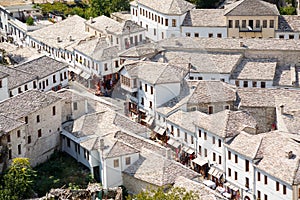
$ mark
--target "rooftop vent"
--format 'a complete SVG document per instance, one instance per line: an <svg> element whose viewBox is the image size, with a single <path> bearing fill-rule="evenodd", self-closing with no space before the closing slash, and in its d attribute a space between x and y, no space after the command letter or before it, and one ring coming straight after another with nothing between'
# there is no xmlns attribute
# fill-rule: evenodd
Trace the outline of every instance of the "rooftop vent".
<svg viewBox="0 0 300 200"><path fill-rule="evenodd" d="M58 43L62 42L61 38L59 37L57 37L57 41Z"/></svg>
<svg viewBox="0 0 300 200"><path fill-rule="evenodd" d="M289 151L288 153L287 151L287 157L288 159L292 159L294 156L293 151Z"/></svg>
<svg viewBox="0 0 300 200"><path fill-rule="evenodd" d="M240 42L240 47L244 47L244 43L242 42Z"/></svg>

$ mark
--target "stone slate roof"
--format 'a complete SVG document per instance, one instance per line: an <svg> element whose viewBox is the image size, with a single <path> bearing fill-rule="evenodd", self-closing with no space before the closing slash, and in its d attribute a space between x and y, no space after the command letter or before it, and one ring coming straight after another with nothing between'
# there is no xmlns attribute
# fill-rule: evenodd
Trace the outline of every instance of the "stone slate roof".
<svg viewBox="0 0 300 200"><path fill-rule="evenodd" d="M300 16L298 15L280 15L279 17L279 21L278 30L276 31L289 32L299 32L300 30Z"/></svg>
<svg viewBox="0 0 300 200"><path fill-rule="evenodd" d="M274 78L277 65L277 61L270 59L243 59L241 63L238 65L234 71L231 76L231 79L250 80L273 80Z"/></svg>
<svg viewBox="0 0 300 200"><path fill-rule="evenodd" d="M256 157L261 159L256 165L258 169L263 171L280 180L281 180L290 185L295 184L300 184L299 180L300 174L299 170L300 154L300 139L299 135L292 134L276 131L266 133L262 139L261 144ZM287 155L291 150L293 154L292 158L288 158ZM248 142L244 142L245 145L248 145Z"/></svg>
<svg viewBox="0 0 300 200"><path fill-rule="evenodd" d="M89 39L80 41L76 47L74 47L74 49L81 52L89 57L99 61L109 60L109 59L118 57L118 54L120 51L118 47L119 46L110 46L109 41L106 40L106 38L93 38Z"/></svg>
<svg viewBox="0 0 300 200"><path fill-rule="evenodd" d="M278 10L275 4L273 4L260 0L241 0L231 4L227 7L225 7L225 16L278 16L280 15Z"/></svg>
<svg viewBox="0 0 300 200"><path fill-rule="evenodd" d="M7 116L4 115L6 114L0 114L0 136L2 136L1 132L2 133L9 133L11 131L16 129L25 124L25 123L11 118Z"/></svg>
<svg viewBox="0 0 300 200"><path fill-rule="evenodd" d="M224 10L222 9L193 9L189 11L188 11L183 22L182 26L202 27L226 27L226 18L224 15Z"/></svg>
<svg viewBox="0 0 300 200"><path fill-rule="evenodd" d="M230 74L239 63L241 58L242 58L242 54L238 54L216 53L209 53L205 51L196 52L176 51L166 51L156 55L152 60L159 62L166 62L173 65L177 66L181 66L187 70L191 72L205 73L224 74ZM189 70L189 63L193 66Z"/></svg>
<svg viewBox="0 0 300 200"><path fill-rule="evenodd" d="M85 30L85 26L84 22L86 21L85 19L78 16L79 15L76 15L69 17L66 19L47 27L31 32L27 33L29 36L51 47L66 49L72 50L73 49L68 49L73 45L75 45L80 41L90 36L91 36L91 34L86 32ZM60 36L60 42L56 39ZM71 41L70 39L71 36Z"/></svg>
<svg viewBox="0 0 300 200"><path fill-rule="evenodd" d="M126 144L125 144L122 142L117 141L111 148L107 155L106 156L107 158L116 157L132 154L137 153L139 153L140 152L136 149Z"/></svg>
<svg viewBox="0 0 300 200"><path fill-rule="evenodd" d="M195 132L195 122L197 122L199 120L207 120L208 116L208 115L199 111L185 112L181 110L179 110L174 113L170 115L166 120L177 125L180 127L185 129L193 133Z"/></svg>
<svg viewBox="0 0 300 200"><path fill-rule="evenodd" d="M184 0L137 0L138 3L163 14L172 15L181 15L192 9L196 7L195 5L188 2Z"/></svg>
<svg viewBox="0 0 300 200"><path fill-rule="evenodd" d="M180 83L184 75L183 70L177 67L169 65L170 64L165 63L161 63L145 61L137 61L124 66L130 77L138 77L138 78L147 82L154 85L157 84L176 83Z"/></svg>
<svg viewBox="0 0 300 200"><path fill-rule="evenodd" d="M8 74L1 71L0 72L0 79L1 79L5 78L9 76Z"/></svg>
<svg viewBox="0 0 300 200"><path fill-rule="evenodd" d="M135 178L154 185L159 186L164 186L175 183L175 179L180 175L185 177L189 179L193 179L199 176L199 174L177 162L168 159L159 155L157 155L150 151L143 150L141 153L139 160L138 160L122 172L129 175Z"/></svg>
<svg viewBox="0 0 300 200"><path fill-rule="evenodd" d="M222 138L233 137L237 135L246 128L253 130L255 130L257 125L256 121L249 113L242 111L235 111L226 110L210 115L205 119L195 121L196 126L204 129Z"/></svg>
<svg viewBox="0 0 300 200"><path fill-rule="evenodd" d="M54 92L50 92L44 93L37 90L29 90L10 98L5 100L1 102L0 103L0 114L2 114L13 119L19 119L37 111L38 110L42 109L61 100L61 98L57 97L58 96L51 94Z"/></svg>
<svg viewBox="0 0 300 200"><path fill-rule="evenodd" d="M184 188L188 191L192 191L196 192L199 196L201 200L225 200L226 198L219 193L214 190L211 189L203 184L189 179L183 176L178 176L175 180L175 184L172 186L177 187Z"/></svg>
<svg viewBox="0 0 300 200"><path fill-rule="evenodd" d="M113 133L113 134L120 131L130 132L135 134L144 133L150 131L146 127L134 122L127 118L112 110L106 111L84 115L74 121L72 132L73 135L77 137L91 136L96 135L94 136L102 137L108 134Z"/></svg>
<svg viewBox="0 0 300 200"><path fill-rule="evenodd" d="M8 83L8 89L10 90L22 85L28 83L32 81L37 80L37 76L33 74L26 72L22 70L6 66L4 66L0 65L0 72L10 75L7 77Z"/></svg>
<svg viewBox="0 0 300 200"><path fill-rule="evenodd" d="M149 57L149 58L158 53L164 50L163 48L159 47L157 43L146 43L146 44L135 46L126 50L119 54L120 57L127 57L140 58Z"/></svg>
<svg viewBox="0 0 300 200"><path fill-rule="evenodd" d="M136 149L141 151L144 148L149 150L155 153L160 155L165 156L167 155L167 149L164 147L148 139L146 139L137 135L121 132L117 132L114 136L114 138L118 140L135 148Z"/></svg>
<svg viewBox="0 0 300 200"><path fill-rule="evenodd" d="M232 102L236 100L236 87L227 83L220 81L199 81L198 84L192 92L187 103L190 104L212 103L217 102L227 102L231 101Z"/></svg>
<svg viewBox="0 0 300 200"><path fill-rule="evenodd" d="M56 60L52 58L46 56L42 56L42 57L35 59L25 63L19 65L14 68L19 69L28 73L30 73L36 76L40 79L48 76L64 69L68 67L68 65L62 62Z"/></svg>

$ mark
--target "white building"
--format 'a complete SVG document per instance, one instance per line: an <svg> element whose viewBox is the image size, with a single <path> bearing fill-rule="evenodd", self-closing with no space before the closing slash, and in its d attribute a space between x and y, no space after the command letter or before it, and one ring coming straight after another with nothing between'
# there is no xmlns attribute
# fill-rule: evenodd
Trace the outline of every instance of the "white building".
<svg viewBox="0 0 300 200"><path fill-rule="evenodd" d="M0 70L0 101L1 101L8 98L9 97L8 88L8 77L9 75L5 73Z"/></svg>
<svg viewBox="0 0 300 200"><path fill-rule="evenodd" d="M144 0L140 0L131 2L131 12L132 20L138 24L146 29L146 37L154 41L157 41L163 39L177 36L181 36L181 26L185 18L187 11L191 10L196 6L184 0L166 0L158 1Z"/></svg>

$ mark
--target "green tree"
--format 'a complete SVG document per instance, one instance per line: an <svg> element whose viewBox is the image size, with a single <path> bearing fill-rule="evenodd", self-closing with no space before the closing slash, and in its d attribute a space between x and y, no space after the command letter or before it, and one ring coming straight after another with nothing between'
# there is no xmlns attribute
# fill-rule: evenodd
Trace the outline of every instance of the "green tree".
<svg viewBox="0 0 300 200"><path fill-rule="evenodd" d="M161 187L157 189L152 189L140 192L132 197L130 196L127 197L127 200L134 200L132 199L139 200L155 200L159 199L166 200L199 200L199 195L196 193L192 191L188 191L184 188L174 187L176 188L171 188L169 191L165 192L164 193L164 188Z"/></svg>
<svg viewBox="0 0 300 200"><path fill-rule="evenodd" d="M190 2L196 5L197 8L216 8L219 2L219 0L187 0Z"/></svg>
<svg viewBox="0 0 300 200"><path fill-rule="evenodd" d="M26 20L26 24L30 26L34 25L34 20L31 16Z"/></svg>
<svg viewBox="0 0 300 200"><path fill-rule="evenodd" d="M15 158L12 163L9 169L5 174L3 178L4 183L0 191L0 199L22 199L31 197L33 193L32 187L33 185L33 176L35 176L35 173L30 166L30 162L29 162L28 158Z"/></svg>
<svg viewBox="0 0 300 200"><path fill-rule="evenodd" d="M286 7L281 7L280 10L280 14L283 15L296 15L296 9L294 7L290 6L284 6Z"/></svg>

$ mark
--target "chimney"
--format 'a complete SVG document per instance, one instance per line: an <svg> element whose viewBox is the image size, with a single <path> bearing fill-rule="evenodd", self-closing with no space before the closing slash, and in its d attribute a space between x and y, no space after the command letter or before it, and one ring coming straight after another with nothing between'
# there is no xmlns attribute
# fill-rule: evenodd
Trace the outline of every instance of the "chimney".
<svg viewBox="0 0 300 200"><path fill-rule="evenodd" d="M93 23L93 17L90 17L90 23Z"/></svg>
<svg viewBox="0 0 300 200"><path fill-rule="evenodd" d="M293 157L293 151L289 151L288 153L287 151L287 157L288 159L292 159Z"/></svg>
<svg viewBox="0 0 300 200"><path fill-rule="evenodd" d="M69 39L70 42L73 41L72 36L70 34Z"/></svg>
<svg viewBox="0 0 300 200"><path fill-rule="evenodd" d="M280 111L283 116L284 113L284 105L281 105L280 107Z"/></svg>
<svg viewBox="0 0 300 200"><path fill-rule="evenodd" d="M57 40L58 43L61 42L61 39L58 35Z"/></svg>
<svg viewBox="0 0 300 200"><path fill-rule="evenodd" d="M244 47L244 46L243 42L240 42L240 47Z"/></svg>

